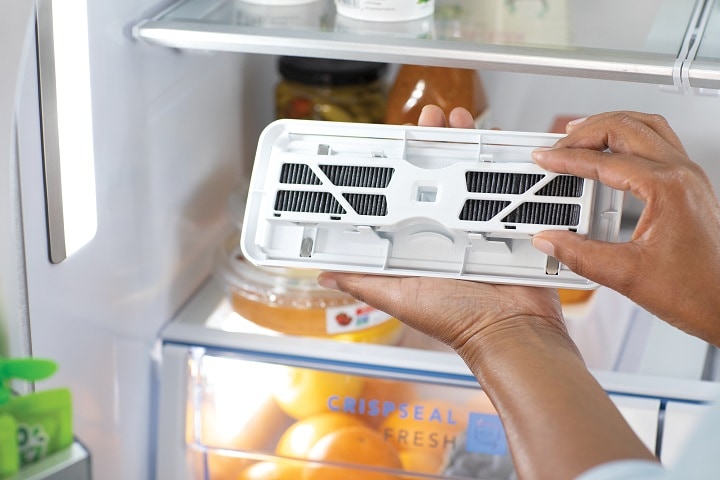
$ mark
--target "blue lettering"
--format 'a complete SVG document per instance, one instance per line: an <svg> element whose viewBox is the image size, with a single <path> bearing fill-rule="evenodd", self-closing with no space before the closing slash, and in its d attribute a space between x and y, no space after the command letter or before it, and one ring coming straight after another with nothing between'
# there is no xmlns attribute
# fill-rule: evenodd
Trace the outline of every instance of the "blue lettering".
<svg viewBox="0 0 720 480"><path fill-rule="evenodd" d="M399 405L399 409L400 413L399 418L404 419L404 418L408 418L408 404L406 403L404 403Z"/></svg>
<svg viewBox="0 0 720 480"><path fill-rule="evenodd" d="M368 415L371 416L377 416L380 412L379 405L379 401L373 399L368 402Z"/></svg>
<svg viewBox="0 0 720 480"><path fill-rule="evenodd" d="M341 409L333 404L341 398L337 395L333 395L328 398L328 400L327 405L329 410L334 411L341 411L339 410Z"/></svg>
<svg viewBox="0 0 720 480"><path fill-rule="evenodd" d="M438 408L434 408L431 413L428 420L429 422L433 422L433 421L437 422L442 423L442 416L439 409Z"/></svg>
<svg viewBox="0 0 720 480"><path fill-rule="evenodd" d="M453 417L452 412L453 411L449 409L448 411L447 424L449 425L453 425L457 424L457 422Z"/></svg>
<svg viewBox="0 0 720 480"><path fill-rule="evenodd" d="M356 413L355 411L355 407L356 403L354 398L349 397L345 397L344 401L343 410L344 412L349 413Z"/></svg>
<svg viewBox="0 0 720 480"><path fill-rule="evenodd" d="M395 411L396 408L394 403L389 401L385 401L384 403L383 401L383 410L382 408L383 417L387 416L394 411Z"/></svg>
<svg viewBox="0 0 720 480"><path fill-rule="evenodd" d="M413 415L414 420L419 421L423 421L424 417L423 415L424 411L424 407L421 405L416 405L414 409L414 417Z"/></svg>
<svg viewBox="0 0 720 480"><path fill-rule="evenodd" d="M362 399L358 399L358 409L357 413L360 414L364 414L365 412L366 400L361 398Z"/></svg>

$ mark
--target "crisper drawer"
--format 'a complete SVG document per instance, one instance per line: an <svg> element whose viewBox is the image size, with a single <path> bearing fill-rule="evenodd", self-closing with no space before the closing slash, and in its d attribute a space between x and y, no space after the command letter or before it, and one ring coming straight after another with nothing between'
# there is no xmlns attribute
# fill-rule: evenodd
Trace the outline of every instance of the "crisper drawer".
<svg viewBox="0 0 720 480"><path fill-rule="evenodd" d="M421 478L415 474L438 475L444 478L515 478L503 429L492 405L480 389L353 374L321 368L298 367L234 356L218 356L196 352L189 360L193 374L188 383L189 390L187 442L194 465L195 478L228 479L375 479L380 480Z"/></svg>
<svg viewBox="0 0 720 480"><path fill-rule="evenodd" d="M427 478L516 478L503 429L494 409L475 378L456 353L407 331L401 345L394 346L272 334L236 316L223 290L210 281L162 332L157 353L157 478L177 480L202 479L279 479L314 480L319 478L376 480ZM670 445L683 446L687 437L678 434L678 428L662 425L671 404L694 406L715 400L720 392L720 385L712 382L616 371L592 371L647 448L671 460Z"/></svg>
<svg viewBox="0 0 720 480"><path fill-rule="evenodd" d="M430 478L457 479L512 479L516 477L502 425L491 402L471 377L465 382L455 375L438 375L428 372L423 379L415 372L390 368L378 368L360 373L357 364L350 362L326 362L279 352L269 356L260 352L232 351L167 344L164 348L163 368L172 371L179 365L177 381L184 375L184 382L167 382L163 390L166 400L159 414L175 427L177 438L165 438L161 445L176 444L181 437L185 441L173 466L167 459L159 463L161 468L182 469L182 473L162 472L158 478L258 480L294 479L299 480L334 479L392 480ZM633 428L652 451L656 447L660 400L622 395L611 395ZM179 418L171 419L173 408L180 412ZM166 390L169 384L181 389L175 392Z"/></svg>

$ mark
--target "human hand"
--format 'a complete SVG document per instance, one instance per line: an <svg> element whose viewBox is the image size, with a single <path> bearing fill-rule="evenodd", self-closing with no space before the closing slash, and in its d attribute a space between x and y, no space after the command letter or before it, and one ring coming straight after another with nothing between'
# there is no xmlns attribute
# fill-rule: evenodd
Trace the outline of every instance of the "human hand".
<svg viewBox="0 0 720 480"><path fill-rule="evenodd" d="M628 192L644 203L644 208L629 242L617 244L591 240L572 232L547 231L536 234L532 244L545 253L553 256L576 273L618 291L649 311L680 329L720 346L720 284L717 280L720 270L720 205L708 178L702 169L689 158L682 144L665 119L659 116L632 112L611 112L593 116L568 125L568 136L558 141L553 148L534 151L533 157L537 164L548 170L596 179L611 187Z"/></svg>
<svg viewBox="0 0 720 480"><path fill-rule="evenodd" d="M421 277L403 277L324 272L319 276L319 283L325 287L343 290L356 298L397 318L414 328L449 345L467 360L478 351L475 344L494 334L504 338L516 336L516 328L532 319L533 324L553 331L567 347L575 349L566 332L556 290L548 289ZM419 119L419 125L424 126L464 128L474 128L473 118L467 110L460 108L453 110L446 119L442 109L433 105L424 108Z"/></svg>
<svg viewBox="0 0 720 480"><path fill-rule="evenodd" d="M626 458L653 458L588 371L564 324L557 290L436 278L377 276L323 271L318 280L324 287L343 290L362 301L451 346L462 357L496 407L506 431L516 470L521 478L572 478L600 463ZM419 125L473 128L472 116L463 109L452 110L447 120L439 107L428 106L421 112Z"/></svg>

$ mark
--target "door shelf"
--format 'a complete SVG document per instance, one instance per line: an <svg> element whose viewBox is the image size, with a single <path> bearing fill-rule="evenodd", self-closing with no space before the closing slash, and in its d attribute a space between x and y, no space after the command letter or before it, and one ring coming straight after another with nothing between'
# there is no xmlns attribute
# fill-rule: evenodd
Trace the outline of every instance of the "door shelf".
<svg viewBox="0 0 720 480"><path fill-rule="evenodd" d="M524 2L460 0L436 0L435 15L411 22L364 22L337 15L333 0L319 0L305 5L286 7L253 5L237 0L183 0L157 15L134 25L134 36L149 43L172 48L318 57L396 63L410 63L617 80L679 86L682 81L693 82L693 74L703 78L702 86L720 88L718 53L711 51L710 63L701 54L710 47L700 49L701 56L693 69L682 71L689 64L694 39L703 33L698 29L715 25L706 21L714 0L691 2L680 0L625 2L614 0L607 2L557 0Z"/></svg>

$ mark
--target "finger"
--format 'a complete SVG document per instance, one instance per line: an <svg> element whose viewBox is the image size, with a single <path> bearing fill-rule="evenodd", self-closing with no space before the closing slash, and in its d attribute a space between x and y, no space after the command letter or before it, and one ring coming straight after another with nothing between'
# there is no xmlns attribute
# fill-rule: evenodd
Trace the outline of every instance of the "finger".
<svg viewBox="0 0 720 480"><path fill-rule="evenodd" d="M620 154L613 154L591 150L568 148L538 149L532 153L533 160L540 166L548 171L574 175L580 177L596 180L614 189L625 191L629 191L640 200L647 201L651 195L655 184L655 179L666 167L643 158Z"/></svg>
<svg viewBox="0 0 720 480"><path fill-rule="evenodd" d="M616 112L609 112L589 117L574 120L568 123L567 134L575 130L586 120L591 119L594 121L608 119L612 121L613 117L621 117L625 115L629 117L634 118L645 124L678 150L684 151L684 147L680 139L664 117L660 115L629 111L620 111Z"/></svg>
<svg viewBox="0 0 720 480"><path fill-rule="evenodd" d="M453 128L462 128L471 129L475 128L475 123L471 113L466 109L462 107L455 107L450 113L448 117L449 126Z"/></svg>
<svg viewBox="0 0 720 480"><path fill-rule="evenodd" d="M324 287L345 292L362 302L372 306L396 318L402 319L408 315L407 306L413 305L406 303L402 285L402 277L385 276L332 272L323 272L318 276L317 283Z"/></svg>
<svg viewBox="0 0 720 480"><path fill-rule="evenodd" d="M615 112L590 117L580 122L568 126L568 136L558 141L555 146L601 150L609 149L614 152L628 153L664 163L682 161L687 161L685 151L679 139L669 126L664 118L658 115L641 114L634 112Z"/></svg>
<svg viewBox="0 0 720 480"><path fill-rule="evenodd" d="M599 284L607 286L615 290L625 292L630 291L631 286L635 279L635 272L640 261L637 247L632 243L612 243L592 240L575 233L564 231L543 231L533 236L532 243L534 247L546 254L554 257L560 262L577 274Z"/></svg>
<svg viewBox="0 0 720 480"><path fill-rule="evenodd" d="M446 127L447 124L444 112L441 108L436 105L426 105L421 111L418 121L418 126L439 127Z"/></svg>

